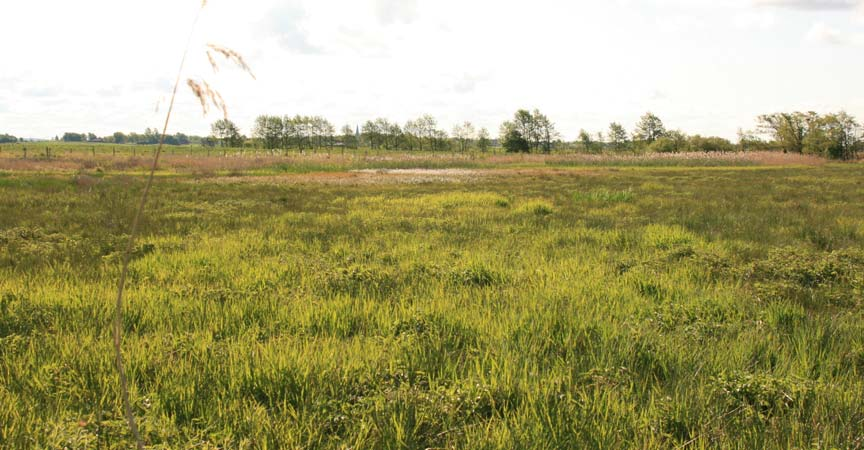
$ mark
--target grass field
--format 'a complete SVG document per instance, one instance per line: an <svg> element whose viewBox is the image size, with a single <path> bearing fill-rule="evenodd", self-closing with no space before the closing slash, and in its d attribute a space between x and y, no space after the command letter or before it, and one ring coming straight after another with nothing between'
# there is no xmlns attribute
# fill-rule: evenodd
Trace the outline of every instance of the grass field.
<svg viewBox="0 0 864 450"><path fill-rule="evenodd" d="M154 448L388 448L864 448L864 165L761 165L757 159L743 164L633 164L525 161L441 164L477 171L426 176L351 173L343 183L323 182L339 174L300 177L274 160L240 167L220 165L199 171L169 164L160 172L131 270L124 348L133 389L132 399L146 442ZM0 169L0 448L128 448L132 442L124 421L111 350L110 325L121 248L133 206L143 184L137 166L27 166L7 154ZM364 162L338 165L339 170L417 167L417 163ZM317 172L322 166L316 161L300 172Z"/></svg>

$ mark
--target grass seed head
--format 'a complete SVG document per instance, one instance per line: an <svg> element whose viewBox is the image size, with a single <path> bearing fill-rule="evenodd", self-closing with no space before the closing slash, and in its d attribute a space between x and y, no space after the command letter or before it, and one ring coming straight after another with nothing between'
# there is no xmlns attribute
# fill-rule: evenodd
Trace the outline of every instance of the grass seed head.
<svg viewBox="0 0 864 450"><path fill-rule="evenodd" d="M245 61L243 57L237 52L228 48L210 43L212 44L207 44L207 47L220 54L230 61L237 65L242 70L249 74L254 80L256 78L251 69ZM208 49L208 56L211 61L211 65L214 65L214 70L218 70L217 69L213 62L212 56Z"/></svg>

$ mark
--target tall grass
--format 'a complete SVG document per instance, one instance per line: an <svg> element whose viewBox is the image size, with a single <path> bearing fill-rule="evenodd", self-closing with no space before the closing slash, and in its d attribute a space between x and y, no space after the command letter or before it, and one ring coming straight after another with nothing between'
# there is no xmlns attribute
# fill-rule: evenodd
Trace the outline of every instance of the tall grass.
<svg viewBox="0 0 864 450"><path fill-rule="evenodd" d="M484 179L470 185L225 185L183 175L158 178L129 268L128 308L122 322L131 401L144 443L155 448L214 447L229 448L810 448L814 441L827 448L854 448L864 435L862 317L864 218L859 165L806 168L651 169ZM89 299L110 294L127 241L118 238L143 186L109 171L92 187L78 186L71 176L13 173L0 178L0 435L0 448L127 447L135 442L126 427L106 328L115 310ZM609 196L578 197L591 193L633 192L629 201L611 201Z"/></svg>
<svg viewBox="0 0 864 450"><path fill-rule="evenodd" d="M138 449L143 450L144 444L141 438L129 398L129 385L124 364L122 348L122 340L124 301L124 295L130 263L136 246L139 230L139 226L147 204L164 145L176 98L194 32L199 19L201 10L206 6L206 0L202 0L201 7L196 14L180 62L165 118L163 128L158 145L154 151L152 161L138 205L134 213L125 250L122 254L119 277L117 285L113 326L113 344L116 368L119 376L121 394L127 421ZM227 108L220 94L211 88L206 81L198 83L190 79L188 83L196 97L200 100L205 113L209 102L220 108L227 117ZM210 45L210 49L215 50L251 74L250 70L240 55L233 51L218 46ZM214 70L217 70L217 66L208 49L207 55Z"/></svg>

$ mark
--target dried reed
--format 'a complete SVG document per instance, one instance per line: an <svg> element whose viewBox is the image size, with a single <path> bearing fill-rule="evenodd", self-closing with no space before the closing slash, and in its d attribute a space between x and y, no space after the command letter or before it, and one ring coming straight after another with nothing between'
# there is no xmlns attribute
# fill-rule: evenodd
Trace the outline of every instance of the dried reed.
<svg viewBox="0 0 864 450"><path fill-rule="evenodd" d="M132 221L129 239L122 260L120 276L118 281L113 329L113 344L116 367L118 371L122 399L126 417L130 430L135 440L138 450L144 450L144 445L131 406L127 378L122 353L122 333L123 299L131 256L138 236L140 221L151 190L162 152L175 101L185 65L195 28L199 20L201 12L208 2L203 0L190 29L189 37L185 46L170 99L168 108L158 146L153 157L146 183ZM206 116L207 110L207 98L227 116L227 109L224 101L219 93L210 87L206 80L199 83L189 80L188 84L192 90L193 94L200 100ZM243 59L236 52L210 45L210 47L237 63L244 71L251 72Z"/></svg>

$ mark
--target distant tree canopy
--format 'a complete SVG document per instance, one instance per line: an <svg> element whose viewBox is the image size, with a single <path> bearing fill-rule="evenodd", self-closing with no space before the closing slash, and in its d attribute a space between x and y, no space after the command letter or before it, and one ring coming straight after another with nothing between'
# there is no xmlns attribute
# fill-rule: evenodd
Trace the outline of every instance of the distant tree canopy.
<svg viewBox="0 0 864 450"><path fill-rule="evenodd" d="M227 119L219 119L211 125L211 137L215 139L223 147L239 147L242 143L242 139L239 128L235 123Z"/></svg>
<svg viewBox="0 0 864 450"><path fill-rule="evenodd" d="M335 141L336 129L329 121L319 116L303 116L297 115L293 117L287 116L263 115L256 118L252 133L253 138L257 139L266 149L286 149L295 147L301 150L308 148L319 148L325 146L332 146Z"/></svg>
<svg viewBox="0 0 864 450"><path fill-rule="evenodd" d="M512 121L506 121L501 125L500 134L502 144L509 152L523 152L523 141L528 143L528 151L542 151L546 153L551 152L554 142L560 137L553 123L536 109L532 112L523 109L516 112Z"/></svg>
<svg viewBox="0 0 864 450"><path fill-rule="evenodd" d="M834 159L848 160L856 158L862 147L862 127L854 117L845 112L822 115L812 112L777 113L759 116L758 120L760 131L772 137L777 144L786 152L813 154Z"/></svg>
<svg viewBox="0 0 864 450"><path fill-rule="evenodd" d="M634 140L643 141L649 145L653 143L658 139L664 136L666 133L665 127L661 119L652 113L649 112L642 116L636 127L634 134Z"/></svg>
<svg viewBox="0 0 864 450"><path fill-rule="evenodd" d="M524 138L523 134L518 130L514 128L510 128L503 130L503 134L501 137L501 141L502 145L507 152L516 153L527 153L531 151L531 145L528 140Z"/></svg>
<svg viewBox="0 0 864 450"><path fill-rule="evenodd" d="M485 128L481 128L477 135L477 145L478 149L482 152L487 152L491 144L490 139L489 131Z"/></svg>
<svg viewBox="0 0 864 450"><path fill-rule="evenodd" d="M616 122L612 122L609 127L608 136L609 142L614 150L621 150L625 148L628 144L629 140L627 132L621 124Z"/></svg>
<svg viewBox="0 0 864 450"><path fill-rule="evenodd" d="M85 139L85 135L80 133L69 132L65 132L67 133L64 133L61 139L65 142L83 142Z"/></svg>
<svg viewBox="0 0 864 450"><path fill-rule="evenodd" d="M613 122L602 132L580 131L575 141L563 142L553 122L538 110L519 109L508 122L501 123L497 140L492 140L487 129L478 127L467 121L455 124L449 134L441 128L435 118L427 114L401 124L382 117L369 120L359 126L346 125L338 130L325 118L318 116L261 115L256 118L252 132L252 145L271 150L296 148L302 150L338 146L356 149L366 147L374 149L397 150L444 151L454 149L463 153L473 148L486 153L493 145L502 147L507 152L550 152L554 150L596 152L613 151L670 153L695 152L767 151L781 150L785 152L810 154L832 159L849 160L858 158L864 148L864 127L851 115L845 112L822 114L814 112L785 112L761 115L756 118L757 127L753 132L739 129L737 144L724 137L689 135L680 130L668 128L658 116L650 112L642 115L630 134L622 123ZM179 133L165 136L163 141L168 145L203 144L213 146L236 147L245 145L246 140L235 123L222 118L211 125L211 136L204 138ZM53 139L67 142L105 142L119 144L158 144L161 138L160 130L147 127L142 134L117 132L101 138L92 133L69 132ZM15 136L1 134L0 144L20 141Z"/></svg>

